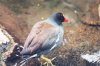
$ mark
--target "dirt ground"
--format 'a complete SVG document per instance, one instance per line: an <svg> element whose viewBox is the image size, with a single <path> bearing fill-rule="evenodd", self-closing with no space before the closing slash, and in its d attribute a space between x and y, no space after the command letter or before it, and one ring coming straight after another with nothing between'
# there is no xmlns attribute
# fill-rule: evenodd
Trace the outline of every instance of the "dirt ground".
<svg viewBox="0 0 100 66"><path fill-rule="evenodd" d="M35 23L41 20L45 19L51 14L55 12L63 12L66 17L69 18L70 22L71 23L65 24L64 25L65 33L64 37L64 41L61 47L48 54L47 56L50 58L56 57L56 59L52 62L57 66L88 66L87 62L80 57L81 54L89 53L90 54L99 50L100 50L100 22L98 14L97 7L98 3L100 3L99 0L96 1L92 0L93 1L85 0L81 0L83 1L77 0L61 0L63 1L56 0L52 1L46 0L38 0L36 1L32 0L28 1L28 0L23 1L17 0L18 1L9 0L7 3L7 0L1 0L0 2L3 4L0 4L0 24L4 26L7 31L15 38L16 42L20 43L23 45L26 38L28 34L31 29L31 28L34 24ZM35 62L36 63L39 61L33 62L34 60L34 58L32 62L31 60L29 64L28 62L25 66L33 66ZM88 5L92 3L96 3L97 4L90 5ZM74 2L78 1L77 2L77 3ZM91 6L91 8L88 7ZM39 65L34 65L37 66ZM51 4L52 2L52 6ZM94 66L96 66L95 64ZM94 9L91 9L92 8Z"/></svg>

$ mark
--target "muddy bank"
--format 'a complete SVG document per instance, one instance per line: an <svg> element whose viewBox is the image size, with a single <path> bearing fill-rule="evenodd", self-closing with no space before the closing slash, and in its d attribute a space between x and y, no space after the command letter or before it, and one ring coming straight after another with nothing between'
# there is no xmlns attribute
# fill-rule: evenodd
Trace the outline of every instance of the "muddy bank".
<svg viewBox="0 0 100 66"><path fill-rule="evenodd" d="M55 50L47 55L50 58L56 57L56 59L54 59L53 63L58 66L99 66L99 64L97 63L90 63L87 61L81 58L80 55L83 54L87 53L90 54L98 51L99 49L100 51L100 28L99 23L98 8L99 0L93 0L89 1L85 0L79 1L80 0L64 0L61 2L57 1L57 3L56 3L53 2L55 4L51 6L50 3L52 3L51 1L45 0L41 0L36 1L30 1L32 2L30 3L35 2L35 4L30 6L27 8L21 8L21 13L15 14L17 12L9 10L11 7L13 3L10 3L10 5L7 1L9 7L5 8L7 7L1 5L0 8L0 14L1 14L0 18L0 22L5 28L13 37L13 34L16 41L17 39L16 43L17 41L20 45L20 42L24 43L25 40L28 33L29 33L30 29L34 24L36 22L42 20L46 18L51 14L55 12L59 11L63 12L66 16L67 17L70 19L71 23L67 24L64 24L65 27L64 28L65 30L64 41L63 45L58 49ZM36 60L38 59L33 59L24 65L27 66L38 66L40 65L39 61ZM18 4L22 4L21 3L19 0L20 3L16 3L18 7ZM3 0L2 3L4 3L5 4ZM25 5L21 5L19 6L23 6ZM14 2L12 0L10 1ZM12 62L11 65L13 65ZM49 6L46 5L48 5L49 3ZM33 65L36 64L38 65ZM56 2L56 0L54 1ZM75 2L77 1L77 3ZM65 1L66 3L64 3ZM67 5L65 4L67 3ZM16 6L15 4L14 6ZM19 7L18 9L20 9ZM23 22L24 21L26 22Z"/></svg>

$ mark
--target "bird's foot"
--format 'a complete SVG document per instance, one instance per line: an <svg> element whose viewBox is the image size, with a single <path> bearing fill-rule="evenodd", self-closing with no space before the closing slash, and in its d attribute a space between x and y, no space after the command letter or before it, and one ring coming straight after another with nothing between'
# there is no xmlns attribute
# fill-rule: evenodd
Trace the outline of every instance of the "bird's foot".
<svg viewBox="0 0 100 66"><path fill-rule="evenodd" d="M50 61L49 62L45 62L41 65L46 66L57 66L55 65Z"/></svg>
<svg viewBox="0 0 100 66"><path fill-rule="evenodd" d="M40 64L44 65L42 66L56 66L51 62L57 57L55 57L51 59L48 58L43 56L42 54L41 58L41 62L42 60L46 62Z"/></svg>

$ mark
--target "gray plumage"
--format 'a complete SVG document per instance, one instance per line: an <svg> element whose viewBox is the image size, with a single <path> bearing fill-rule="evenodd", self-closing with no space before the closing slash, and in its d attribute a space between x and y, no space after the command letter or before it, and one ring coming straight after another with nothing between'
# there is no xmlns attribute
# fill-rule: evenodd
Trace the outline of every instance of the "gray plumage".
<svg viewBox="0 0 100 66"><path fill-rule="evenodd" d="M32 55L37 54L39 56L43 54L46 54L50 52L59 46L60 46L61 42L62 44L63 39L64 31L62 22L64 22L64 15L63 17L62 13L57 13L55 14L54 14L47 19L43 21L36 23L33 27L25 42L23 50L21 52L22 55Z"/></svg>

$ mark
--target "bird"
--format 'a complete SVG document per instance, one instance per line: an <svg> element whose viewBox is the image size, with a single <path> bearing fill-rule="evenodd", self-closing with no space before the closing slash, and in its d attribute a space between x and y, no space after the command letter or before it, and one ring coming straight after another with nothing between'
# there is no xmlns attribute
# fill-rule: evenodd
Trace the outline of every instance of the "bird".
<svg viewBox="0 0 100 66"><path fill-rule="evenodd" d="M42 58L47 61L47 62L51 64L51 66L53 66L53 65L50 59L49 59L43 56L46 55L51 52L55 49L61 46L61 45L63 41L64 31L63 22L68 22L68 18L67 18L62 14L64 13L58 12L56 13L55 13L50 16L46 19L42 21L37 22L32 28L32 29L27 38L24 44L23 50L19 53L23 56L27 55L25 56L31 56L27 59L34 57Z"/></svg>

